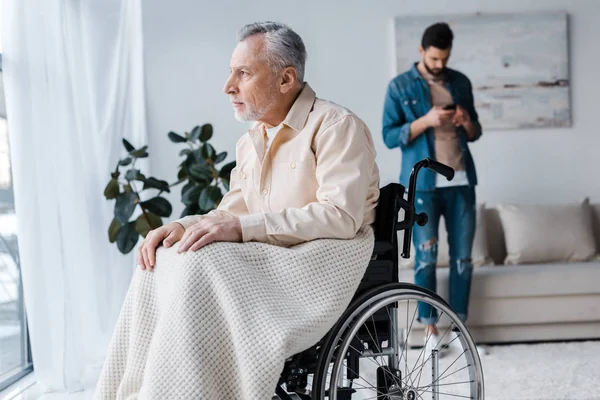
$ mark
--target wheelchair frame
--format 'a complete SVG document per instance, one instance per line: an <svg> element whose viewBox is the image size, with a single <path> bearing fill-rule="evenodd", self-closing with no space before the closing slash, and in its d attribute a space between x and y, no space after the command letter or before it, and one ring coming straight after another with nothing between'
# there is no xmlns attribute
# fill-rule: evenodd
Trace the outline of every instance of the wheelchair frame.
<svg viewBox="0 0 600 400"><path fill-rule="evenodd" d="M279 380L275 393L280 400L322 400L318 393L311 393L305 390L308 383L308 375L316 376L323 373L322 357L331 347L332 338L337 337L340 330L344 328L340 325L356 310L383 291L394 288L406 291L416 291L451 309L444 300L435 293L408 283L398 283L398 248L397 231L404 230L403 250L401 255L404 259L410 257L412 230L415 223L423 227L427 222L427 215L423 213L417 214L415 210L416 181L420 168L427 168L443 175L450 181L454 175L454 169L430 159L426 159L415 164L411 173L407 198L404 199L405 187L396 183L391 183L380 189L380 195L376 211L376 219L373 225L375 240L372 258L349 307L339 320L317 344L287 360ZM398 348L398 337L392 333L391 327L397 324L396 313L384 314L379 311L373 315L377 340L382 343L370 343L373 336L360 339L369 344L369 349L376 348L389 339L391 348ZM394 364L399 360L397 354L386 354ZM350 366L358 362L358 356L348 358ZM404 209L404 221L398 221L398 212ZM313 390L316 385L313 379Z"/></svg>

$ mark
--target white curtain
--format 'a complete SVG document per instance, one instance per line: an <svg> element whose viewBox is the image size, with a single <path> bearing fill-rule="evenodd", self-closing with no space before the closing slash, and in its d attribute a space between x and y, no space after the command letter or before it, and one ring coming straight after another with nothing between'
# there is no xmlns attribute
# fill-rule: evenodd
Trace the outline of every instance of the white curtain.
<svg viewBox="0 0 600 400"><path fill-rule="evenodd" d="M36 379L46 392L76 391L93 387L102 365L106 349L134 267L134 251L125 257L108 241L107 230L112 217L112 203L104 199L103 190L123 150L120 138L125 137L138 148L147 142L144 95L141 13L141 0L5 0L3 20L3 69L14 181L19 243L24 287Z"/></svg>

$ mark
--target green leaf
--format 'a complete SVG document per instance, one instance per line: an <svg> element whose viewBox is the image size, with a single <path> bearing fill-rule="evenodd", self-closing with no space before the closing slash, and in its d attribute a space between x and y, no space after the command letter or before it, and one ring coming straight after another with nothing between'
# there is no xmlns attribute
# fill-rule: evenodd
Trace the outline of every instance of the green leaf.
<svg viewBox="0 0 600 400"><path fill-rule="evenodd" d="M118 181L114 178L109 181L104 191L104 195L107 200L116 199L120 192L120 187Z"/></svg>
<svg viewBox="0 0 600 400"><path fill-rule="evenodd" d="M199 199L200 194L204 188L204 186L197 185L191 182L191 186L186 185L185 191L182 191L182 203L188 206L191 204L197 204Z"/></svg>
<svg viewBox="0 0 600 400"><path fill-rule="evenodd" d="M183 181L181 180L186 180L188 177L188 175L184 167L181 167L179 171L177 176L178 180Z"/></svg>
<svg viewBox="0 0 600 400"><path fill-rule="evenodd" d="M143 158L145 155L147 158L148 154L146 152L148 146L144 146L141 148L130 152L130 154L132 157Z"/></svg>
<svg viewBox="0 0 600 400"><path fill-rule="evenodd" d="M208 211L214 209L221 199L223 195L219 187L213 186L208 186L203 189L200 196L198 203L201 210Z"/></svg>
<svg viewBox="0 0 600 400"><path fill-rule="evenodd" d="M140 172L139 170L135 169L131 169L127 171L125 177L128 181L136 180L137 177Z"/></svg>
<svg viewBox="0 0 600 400"><path fill-rule="evenodd" d="M147 236L148 232L159 227L163 225L160 217L150 212L147 212L142 214L137 218L135 226L136 232L145 238Z"/></svg>
<svg viewBox="0 0 600 400"><path fill-rule="evenodd" d="M119 231L122 226L122 225L116 218L114 219L113 219L109 227L108 233L109 237L109 242L113 244L116 240L117 235Z"/></svg>
<svg viewBox="0 0 600 400"><path fill-rule="evenodd" d="M197 149L189 154L188 155L186 159L182 164L188 173L189 176L189 169L194 165L206 166L207 165L206 161L202 158L201 151L201 149Z"/></svg>
<svg viewBox="0 0 600 400"><path fill-rule="evenodd" d="M201 127L201 131L200 138L201 142L206 142L211 139L211 138L213 134L213 128L211 124L205 124Z"/></svg>
<svg viewBox="0 0 600 400"><path fill-rule="evenodd" d="M151 177L144 180L143 181L144 183L143 190L150 188L158 189L159 190L165 192L170 192L170 190L168 182L163 180L159 180L153 177Z"/></svg>
<svg viewBox="0 0 600 400"><path fill-rule="evenodd" d="M182 218L189 215L196 215L198 211L198 206L197 202L194 203L189 205L185 207L180 216L180 218Z"/></svg>
<svg viewBox="0 0 600 400"><path fill-rule="evenodd" d="M221 181L224 187L227 192L230 190L230 184L229 180L223 179Z"/></svg>
<svg viewBox="0 0 600 400"><path fill-rule="evenodd" d="M123 138L122 141L122 142L124 146L127 151L127 152L131 152L131 151L135 150L134 146L130 144L127 140Z"/></svg>
<svg viewBox="0 0 600 400"><path fill-rule="evenodd" d="M207 181L209 182L213 180L213 175L211 169L206 166L195 164L189 168L189 174L194 178L201 181Z"/></svg>
<svg viewBox="0 0 600 400"><path fill-rule="evenodd" d="M214 161L216 156L216 152L213 146L208 143L206 143L201 147L202 157L206 160L210 159Z"/></svg>
<svg viewBox="0 0 600 400"><path fill-rule="evenodd" d="M234 161L224 165L221 169L219 173L219 177L223 179L230 180L231 171L235 168L236 164L236 162Z"/></svg>
<svg viewBox="0 0 600 400"><path fill-rule="evenodd" d="M217 155L214 161L215 164L217 164L225 160L227 156L227 152L222 152Z"/></svg>
<svg viewBox="0 0 600 400"><path fill-rule="evenodd" d="M118 249L124 254L127 254L133 249L139 238L139 235L135 228L135 222L129 222L121 227L116 237L116 241Z"/></svg>
<svg viewBox="0 0 600 400"><path fill-rule="evenodd" d="M130 164L131 164L132 160L131 157L127 157L119 162L119 165L122 166L126 166Z"/></svg>
<svg viewBox="0 0 600 400"><path fill-rule="evenodd" d="M114 215L117 220L122 224L126 224L133 213L136 207L136 203L137 197L135 193L131 191L129 191L120 194L117 198L114 209Z"/></svg>
<svg viewBox="0 0 600 400"><path fill-rule="evenodd" d="M207 165L207 163L204 156L203 157L203 152L202 148L198 148L192 152L192 156L195 164L196 163L202 165ZM192 164L188 165L191 166L191 165Z"/></svg>
<svg viewBox="0 0 600 400"><path fill-rule="evenodd" d="M190 136L191 140L195 142L196 141L200 138L201 132L201 127L199 126L195 126L192 130L190 134Z"/></svg>
<svg viewBox="0 0 600 400"><path fill-rule="evenodd" d="M155 197L141 203L140 203L142 207L151 212L161 217L169 217L172 212L172 207L168 200L162 197Z"/></svg>
<svg viewBox="0 0 600 400"><path fill-rule="evenodd" d="M142 181L143 183L146 179L145 175L138 171L136 175L135 176L135 180Z"/></svg>
<svg viewBox="0 0 600 400"><path fill-rule="evenodd" d="M169 132L168 135L169 139L173 142L175 143L179 143L186 142L187 140L186 138L181 136L174 132Z"/></svg>
<svg viewBox="0 0 600 400"><path fill-rule="evenodd" d="M179 156L187 155L191 153L191 150L187 148L182 149L179 153Z"/></svg>
<svg viewBox="0 0 600 400"><path fill-rule="evenodd" d="M183 198L184 193L191 188L197 184L193 182L188 182L187 184L182 187L181 191L181 195Z"/></svg>

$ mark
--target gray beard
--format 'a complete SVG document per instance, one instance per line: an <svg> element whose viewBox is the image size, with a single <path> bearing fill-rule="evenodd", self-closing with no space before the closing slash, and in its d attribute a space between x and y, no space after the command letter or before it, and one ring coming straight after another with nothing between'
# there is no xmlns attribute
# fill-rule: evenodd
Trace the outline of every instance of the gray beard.
<svg viewBox="0 0 600 400"><path fill-rule="evenodd" d="M234 115L237 120L241 122L253 121L257 121L261 119L267 112L271 110L275 102L274 90L270 94L270 99L268 103L264 106L259 109L253 109L249 107L243 112L235 111Z"/></svg>

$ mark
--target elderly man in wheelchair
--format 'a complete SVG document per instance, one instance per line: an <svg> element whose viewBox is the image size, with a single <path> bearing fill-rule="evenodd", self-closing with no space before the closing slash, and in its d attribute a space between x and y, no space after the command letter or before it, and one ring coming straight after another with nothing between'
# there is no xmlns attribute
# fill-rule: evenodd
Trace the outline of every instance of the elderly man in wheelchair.
<svg viewBox="0 0 600 400"><path fill-rule="evenodd" d="M242 29L230 63L230 75L223 90L231 98L237 120L256 121L256 125L236 143L237 167L232 171L230 189L216 210L202 216L189 216L150 232L137 254L140 267L135 273L112 340L96 392L97 399L271 399L389 399L458 398L483 399L483 380L480 362L471 336L448 304L437 295L415 286L397 282L398 256L397 230L405 230L403 257L408 257L412 225L427 223L427 216L414 213L414 187L419 169L425 166L451 179L453 170L427 158L415 166L407 196L403 186L393 183L379 190L379 175L372 136L364 122L347 109L318 98L304 79L306 51L300 37L285 25L267 22L248 25ZM450 357L440 357L441 347L425 355L424 347L412 347L413 343L422 343L422 327L415 313L419 302L429 303L437 313L439 331L459 342L463 350ZM404 209L405 220L398 222L399 209Z"/></svg>

